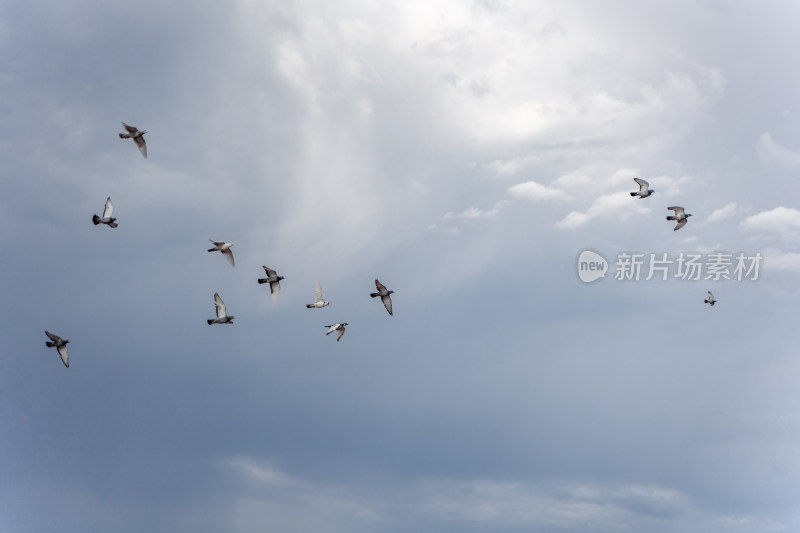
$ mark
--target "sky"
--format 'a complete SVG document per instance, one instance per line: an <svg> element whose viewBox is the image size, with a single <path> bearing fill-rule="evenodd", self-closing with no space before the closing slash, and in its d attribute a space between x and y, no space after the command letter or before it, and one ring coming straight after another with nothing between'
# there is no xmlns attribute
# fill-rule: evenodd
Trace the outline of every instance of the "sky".
<svg viewBox="0 0 800 533"><path fill-rule="evenodd" d="M800 395L796 303L800 293L800 74L797 65L799 5L782 1L570 2L465 1L153 1L0 2L0 228L3 295L0 382L0 532L235 532L737 532L800 531ZM763 255L757 280L614 279L618 254L718 253ZM609 261L606 278L581 283L576 258L589 248ZM148 158L119 136L122 121L147 131ZM70 340L68 370L45 344L45 329ZM276 303L258 282L264 264L285 277ZM208 326L215 291L223 298L235 324ZM377 278L393 291L394 317L369 295ZM119 228L90 224L110 195ZM235 267L209 249L210 239L234 242ZM665 218L676 204L694 216L679 232ZM650 181L651 198L631 198L635 176ZM318 279L331 306L308 310ZM340 343L323 326L348 322ZM719 301L713 308L702 303L709 290Z"/></svg>

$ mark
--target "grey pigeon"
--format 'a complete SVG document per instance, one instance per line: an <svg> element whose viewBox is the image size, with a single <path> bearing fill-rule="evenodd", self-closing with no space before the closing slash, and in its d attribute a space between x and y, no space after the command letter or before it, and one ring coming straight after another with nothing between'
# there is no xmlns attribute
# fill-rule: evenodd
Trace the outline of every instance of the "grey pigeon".
<svg viewBox="0 0 800 533"><path fill-rule="evenodd" d="M704 303L706 303L713 307L715 305L716 301L713 294L709 291L708 292L708 297L705 301L704 299Z"/></svg>
<svg viewBox="0 0 800 533"><path fill-rule="evenodd" d="M68 350L66 344L71 341L63 339L47 331L44 332L53 342L47 341L46 344L47 347L56 347L59 354L64 365L69 368Z"/></svg>
<svg viewBox="0 0 800 533"><path fill-rule="evenodd" d="M673 231L676 231L686 225L688 221L688 217L693 216L690 214L686 214L683 207L673 206L675 207L669 207L666 209L675 211L675 216L667 216L665 220L672 221L676 221L677 223Z"/></svg>
<svg viewBox="0 0 800 533"><path fill-rule="evenodd" d="M313 304L307 304L306 308L321 308L330 305L330 302L324 300L323 291L319 281L317 281L315 291L315 300Z"/></svg>
<svg viewBox="0 0 800 533"><path fill-rule="evenodd" d="M340 341L345 332L345 327L349 323L339 323L323 327L329 328L325 335L329 335L335 331L338 331L337 342Z"/></svg>
<svg viewBox="0 0 800 533"><path fill-rule="evenodd" d="M93 214L93 218L92 218L94 225L102 224L106 224L112 228L117 228L116 218L112 216L113 211L113 207L110 196L106 201L102 217Z"/></svg>
<svg viewBox="0 0 800 533"><path fill-rule="evenodd" d="M147 158L147 151L146 142L142 136L148 132L145 130L139 131L136 127L130 126L123 122L122 124L128 133L120 133L119 136L121 138L129 138L133 139L135 143L144 157Z"/></svg>
<svg viewBox="0 0 800 533"><path fill-rule="evenodd" d="M214 324L233 324L234 316L228 316L226 312L226 308L224 303L218 293L214 293L214 300L216 312L216 319L208 319L207 322L209 325Z"/></svg>
<svg viewBox="0 0 800 533"><path fill-rule="evenodd" d="M633 197L637 196L641 199L648 197L656 191L649 189L649 183L646 181L639 178L633 178L635 182L639 185L639 191L629 193Z"/></svg>
<svg viewBox="0 0 800 533"><path fill-rule="evenodd" d="M230 249L235 243L227 243L223 241L215 241L212 239L208 239L216 246L208 250L208 252L220 251L228 260L232 266L236 266L235 265L234 257Z"/></svg>
<svg viewBox="0 0 800 533"><path fill-rule="evenodd" d="M262 266L266 273L267 277L258 279L259 284L269 283L270 287L271 294L274 302L276 300L280 292L280 280L285 278L282 276L278 276L276 271L269 268L265 266Z"/></svg>
<svg viewBox="0 0 800 533"><path fill-rule="evenodd" d="M380 296L383 303L386 309L391 316L392 314L392 302L390 296L395 291L389 290L381 283L375 278L375 282L378 292L372 293L369 295L373 298Z"/></svg>

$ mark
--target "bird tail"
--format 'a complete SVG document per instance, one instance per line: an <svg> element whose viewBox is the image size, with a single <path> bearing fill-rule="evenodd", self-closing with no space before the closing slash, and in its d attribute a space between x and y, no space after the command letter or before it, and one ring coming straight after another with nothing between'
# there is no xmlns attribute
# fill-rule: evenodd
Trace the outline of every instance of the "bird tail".
<svg viewBox="0 0 800 533"><path fill-rule="evenodd" d="M306 307L309 308L314 308L315 306L311 304L307 304Z"/></svg>
<svg viewBox="0 0 800 533"><path fill-rule="evenodd" d="M210 326L213 322L213 320L212 319L208 319L207 322Z"/></svg>
<svg viewBox="0 0 800 533"><path fill-rule="evenodd" d="M129 138L130 138L130 135L126 133L119 133L119 137L124 139Z"/></svg>
<svg viewBox="0 0 800 533"><path fill-rule="evenodd" d="M267 283L267 279L265 278L260 278L262 279L258 279L258 283L261 284Z"/></svg>
<svg viewBox="0 0 800 533"><path fill-rule="evenodd" d="M208 252L212 252L216 250L216 248L211 248L213 249L209 249Z"/></svg>
<svg viewBox="0 0 800 533"><path fill-rule="evenodd" d="M92 220L94 224L94 225L98 225L100 222L100 217L96 215L93 215Z"/></svg>
<svg viewBox="0 0 800 533"><path fill-rule="evenodd" d="M378 295L379 297L379 293L372 293L369 295L373 298L377 297Z"/></svg>
<svg viewBox="0 0 800 533"><path fill-rule="evenodd" d="M632 197L637 196L637 193L633 192L631 192L630 195Z"/></svg>
<svg viewBox="0 0 800 533"><path fill-rule="evenodd" d="M54 342L46 341L46 345L47 347L51 347L55 346L55 344Z"/></svg>
<svg viewBox="0 0 800 533"><path fill-rule="evenodd" d="M673 216L668 216L667 215L666 220L670 221L675 220L675 217Z"/></svg>
<svg viewBox="0 0 800 533"><path fill-rule="evenodd" d="M117 228L118 226L118 224L114 222L112 222L108 224L111 228Z"/></svg>

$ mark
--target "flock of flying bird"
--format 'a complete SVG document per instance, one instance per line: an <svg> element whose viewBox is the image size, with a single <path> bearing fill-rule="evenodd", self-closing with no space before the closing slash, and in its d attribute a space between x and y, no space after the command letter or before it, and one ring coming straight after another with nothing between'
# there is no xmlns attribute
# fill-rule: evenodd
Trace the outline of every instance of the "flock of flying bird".
<svg viewBox="0 0 800 533"><path fill-rule="evenodd" d="M676 221L676 225L672 231L676 231L686 225L691 214L685 213L685 209L680 206L673 206L666 209L671 210L675 213L666 217L666 221ZM655 191L649 188L649 183L643 179L637 178L633 178L639 187L638 191L629 193L631 197L639 197L639 199L643 199L652 195ZM715 305L716 301L713 294L708 290L708 297L703 301L713 307Z"/></svg>
<svg viewBox="0 0 800 533"><path fill-rule="evenodd" d="M143 156L147 159L147 147L144 136L147 132L121 122L127 133L119 133L119 138L132 138ZM234 316L227 314L226 306L218 293L214 293L214 302L216 313L216 318L206 320L208 324L233 324ZM271 295L274 303L280 291L280 282L285 276L279 276L275 270L262 265L267 277L257 279L259 284L269 283ZM69 369L69 361L67 344L71 342L45 330L45 334L52 340L46 342L46 347L56 347L64 365ZM112 228L118 228L117 220L113 215L113 205L110 197L107 197L102 216L93 215L92 220L94 225L105 224ZM391 295L395 291L389 290L378 279L374 279L377 291L369 295L373 298L380 297L383 304L389 315L393 315ZM220 252L225 256L232 266L235 266L235 260L231 249L234 243L209 239L215 245L207 252ZM331 302L324 300L323 289L317 280L314 302L305 306L310 309L317 309L329 306ZM337 342L341 340L348 323L344 322L324 326L327 330L326 335L337 332Z"/></svg>
<svg viewBox="0 0 800 533"><path fill-rule="evenodd" d="M119 133L119 137L132 139L144 157L147 158L147 147L144 136L147 132L121 122L127 132ZM215 292L214 299L216 318L206 320L208 324L233 324L234 316L228 315L225 304L219 294ZM259 284L269 283L273 302L280 292L280 280L285 279L275 271L263 265L267 277L258 279ZM92 221L96 225L105 224L112 228L118 227L113 212L113 206L110 196L106 201L102 216L93 215ZM44 332L52 340L45 343L47 347L56 347L65 366L69 367L67 345L69 341L47 331ZM374 282L378 291L370 294L371 298L380 297L389 315L393 315L391 296L394 290L389 290L377 278ZM687 214L682 206L667 207L675 214L667 216L665 220L676 221L675 232L686 225L691 214ZM208 252L219 251L225 256L232 266L236 266L231 248L235 244L227 242L210 239L214 246ZM649 188L649 182L639 178L633 178L640 190L630 193L631 197L647 198L656 192ZM330 301L325 301L321 285L317 280L314 303L305 305L311 309L318 309L330 305ZM341 340L348 322L324 326L328 329L326 335L337 332L337 341ZM712 293L708 290L708 298L703 301L713 307L716 301Z"/></svg>

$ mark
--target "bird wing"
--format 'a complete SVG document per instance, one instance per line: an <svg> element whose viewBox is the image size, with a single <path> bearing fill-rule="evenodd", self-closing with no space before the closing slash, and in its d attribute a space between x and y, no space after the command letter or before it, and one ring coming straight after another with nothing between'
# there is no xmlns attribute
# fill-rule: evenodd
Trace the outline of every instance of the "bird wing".
<svg viewBox="0 0 800 533"><path fill-rule="evenodd" d="M324 301L323 290L319 281L316 282L315 295L315 302L320 302Z"/></svg>
<svg viewBox="0 0 800 533"><path fill-rule="evenodd" d="M69 362L67 346L66 345L62 345L57 347L57 350L60 356L62 361L67 368L69 367Z"/></svg>
<svg viewBox="0 0 800 533"><path fill-rule="evenodd" d="M277 275L276 271L273 270L267 267L262 265L262 267L265 271L268 277L272 277Z"/></svg>
<svg viewBox="0 0 800 533"><path fill-rule="evenodd" d="M326 331L326 335L328 335L336 330L340 325L341 324L335 324L333 325L323 326L329 328L327 332Z"/></svg>
<svg viewBox="0 0 800 533"><path fill-rule="evenodd" d="M386 309L390 315L393 315L392 310L392 302L390 296L386 295L388 296L382 296L381 298L384 305Z"/></svg>
<svg viewBox="0 0 800 533"><path fill-rule="evenodd" d="M103 219L112 217L113 207L110 197L108 197L106 201L102 217Z"/></svg>
<svg viewBox="0 0 800 533"><path fill-rule="evenodd" d="M674 231L676 231L686 225L688 221L688 219L683 219L679 221L678 221L675 228L674 227Z"/></svg>
<svg viewBox="0 0 800 533"><path fill-rule="evenodd" d="M53 334L47 331L45 331L45 334L53 341L58 343L58 342L62 341L62 339L56 335Z"/></svg>
<svg viewBox="0 0 800 533"><path fill-rule="evenodd" d="M134 138L134 141L138 147L140 151L145 158L147 158L147 148L146 143L143 137L139 136Z"/></svg>
<svg viewBox="0 0 800 533"><path fill-rule="evenodd" d="M709 291L708 292L709 299L713 299L714 298L713 294Z"/></svg>
<svg viewBox="0 0 800 533"><path fill-rule="evenodd" d="M345 327L340 325L337 329L337 330L339 333L337 337L337 342L342 338L345 332Z"/></svg>
<svg viewBox="0 0 800 533"><path fill-rule="evenodd" d="M375 280L375 285L379 292L386 292L387 290L385 286L376 279Z"/></svg>
<svg viewBox="0 0 800 533"><path fill-rule="evenodd" d="M123 127L130 133L134 133L138 131L138 130L136 127L127 125L126 123L122 122Z"/></svg>
<svg viewBox="0 0 800 533"><path fill-rule="evenodd" d="M673 206L675 207L670 207L666 208L669 210L673 210L674 211L676 215L683 214L684 214L684 209L683 207Z"/></svg>
<svg viewBox="0 0 800 533"><path fill-rule="evenodd" d="M215 306L216 310L217 318L222 318L226 316L226 308L224 303L218 293L215 293L214 296Z"/></svg>
<svg viewBox="0 0 800 533"><path fill-rule="evenodd" d="M223 255L225 255L232 266L236 266L235 265L234 257L232 252L229 248L222 251Z"/></svg>
<svg viewBox="0 0 800 533"><path fill-rule="evenodd" d="M639 178L633 178L635 182L639 185L640 189L640 192L645 192L647 191L649 187L649 183Z"/></svg>

